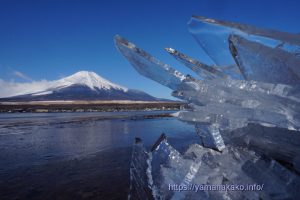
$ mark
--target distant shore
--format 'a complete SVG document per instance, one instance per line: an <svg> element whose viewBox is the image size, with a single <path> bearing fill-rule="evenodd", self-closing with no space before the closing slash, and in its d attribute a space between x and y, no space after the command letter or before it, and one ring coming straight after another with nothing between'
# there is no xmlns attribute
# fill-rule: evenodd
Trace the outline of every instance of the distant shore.
<svg viewBox="0 0 300 200"><path fill-rule="evenodd" d="M182 108L187 106L184 102L160 101L152 102L154 101L133 101L123 100L101 101L72 101L67 100L65 101L39 101L17 102L0 102L0 112L5 113L31 112L35 113L56 112L104 112L121 111L144 110L178 110Z"/></svg>

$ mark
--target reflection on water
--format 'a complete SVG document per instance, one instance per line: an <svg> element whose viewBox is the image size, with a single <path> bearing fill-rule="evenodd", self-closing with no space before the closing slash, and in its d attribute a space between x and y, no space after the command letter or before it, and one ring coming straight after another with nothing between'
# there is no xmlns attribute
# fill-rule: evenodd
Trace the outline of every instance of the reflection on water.
<svg viewBox="0 0 300 200"><path fill-rule="evenodd" d="M0 114L0 189L0 197L11 199L20 198L31 199L64 197L63 199L83 198L110 199L126 198L127 191L129 186L129 166L131 151L131 146L135 137L141 137L148 148L152 145L162 132L166 133L169 138L169 142L177 148L184 148L192 142L199 142L192 126L171 118L159 118L147 119L131 117L145 115L143 112L126 112L122 113L63 113L41 114ZM115 187L106 186L110 181ZM147 112L148 116L154 112Z"/></svg>

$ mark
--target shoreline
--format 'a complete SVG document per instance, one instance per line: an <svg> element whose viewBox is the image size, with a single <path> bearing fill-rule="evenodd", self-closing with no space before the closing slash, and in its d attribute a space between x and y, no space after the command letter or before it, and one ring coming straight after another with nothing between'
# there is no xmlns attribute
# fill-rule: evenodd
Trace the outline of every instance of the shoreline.
<svg viewBox="0 0 300 200"><path fill-rule="evenodd" d="M42 101L20 102L0 102L0 113L53 113L76 112L107 112L130 111L144 111L175 110L179 110L187 106L187 104L183 102L167 102L159 101L155 102L143 101L126 101L120 100L122 101Z"/></svg>
<svg viewBox="0 0 300 200"><path fill-rule="evenodd" d="M7 128L23 126L42 126L46 125L51 126L57 124L66 124L79 123L91 121L95 121L114 120L131 120L135 121L140 120L154 119L163 118L173 118L174 116L170 113L164 112L166 113L157 113L137 114L133 115L123 114L118 115L92 116L73 116L69 118L53 118L49 121L50 120L43 120L45 119L32 121L31 119L29 120L22 121L22 123L18 122L5 122L7 121L1 122L1 120L0 119L0 124L1 128Z"/></svg>

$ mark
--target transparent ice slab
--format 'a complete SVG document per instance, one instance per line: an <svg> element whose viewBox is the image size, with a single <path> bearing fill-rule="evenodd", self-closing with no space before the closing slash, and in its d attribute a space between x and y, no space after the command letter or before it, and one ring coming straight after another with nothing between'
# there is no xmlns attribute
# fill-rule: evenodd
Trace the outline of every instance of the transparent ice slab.
<svg viewBox="0 0 300 200"><path fill-rule="evenodd" d="M176 70L165 64L159 61L148 53L141 49L137 47L132 43L121 37L117 35L114 39L117 48L140 74L157 82L174 90L178 89L182 81L186 79L185 75L182 74Z"/></svg>
<svg viewBox="0 0 300 200"><path fill-rule="evenodd" d="M287 84L291 85L300 84L300 59L294 55L283 50L278 48L271 48L256 42L250 41L241 37L237 35L230 35L229 40L229 45L231 53L245 79L250 80L254 80L262 82L277 83Z"/></svg>
<svg viewBox="0 0 300 200"><path fill-rule="evenodd" d="M236 85L232 87L228 86L220 80L215 82L209 81L193 81L192 85L195 89L189 89L177 91L173 92L173 96L181 98L186 100L197 105L209 105L218 106L221 110L225 112L231 106L235 106L237 110L241 110L248 111L242 108L255 109L256 116L259 117L259 112L266 112L271 112L278 113L285 116L288 121L289 121L299 127L299 112L300 108L299 103L293 100L276 95L259 91L249 91L244 88L240 89L236 87ZM241 117L245 116L242 111L241 113ZM256 118L257 122L258 120L263 118ZM255 116L254 114L252 119L253 121ZM222 104L219 107L218 104Z"/></svg>
<svg viewBox="0 0 300 200"><path fill-rule="evenodd" d="M229 77L218 67L216 66L210 66L200 62L176 50L172 48L165 48L166 51L172 55L176 59L182 63L197 74L202 80L206 79L221 78L225 78Z"/></svg>
<svg viewBox="0 0 300 200"><path fill-rule="evenodd" d="M153 151L148 153L150 158L141 162L143 163L148 162L147 175L152 177L151 188L154 199L234 199L296 199L300 194L298 189L300 185L299 176L289 170L274 160L261 156L250 150L243 148L230 146L222 152L212 150L196 144L191 145L184 154L181 154L168 143L167 139L162 139ZM217 186L228 185L248 187L246 185L259 185L263 188L259 190L240 191L234 190L203 190L205 184L206 187L214 185ZM202 190L194 191L196 186L202 185ZM187 190L178 191L178 185ZM145 173L145 171L140 171L138 172Z"/></svg>
<svg viewBox="0 0 300 200"><path fill-rule="evenodd" d="M259 28L253 26L236 23L217 20L199 16L193 16L188 24L189 30L196 40L204 50L217 65L223 67L229 74L232 73L232 78L236 78L235 73L231 70L233 69L237 70L237 66L229 50L228 38L232 34L238 35L248 40L257 42L272 48L277 48L283 50L292 54L299 58L300 46L300 36L296 34L287 33L278 31ZM231 68L228 70L227 68Z"/></svg>
<svg viewBox="0 0 300 200"><path fill-rule="evenodd" d="M286 43L300 46L300 35L291 33L274 30L256 27L251 25L232 22L221 20L213 19L201 16L193 16L192 19L194 20L198 20L199 22L212 24L230 28L241 31L250 35L255 35L273 39L279 41Z"/></svg>
<svg viewBox="0 0 300 200"><path fill-rule="evenodd" d="M147 175L148 165L147 160L149 159L149 155L145 148L144 147L140 138L136 138L135 144L133 145L132 156L130 166L130 190L128 198L133 200L138 199L150 199L148 200L154 199L152 194L152 190L150 185L149 184L149 180Z"/></svg>
<svg viewBox="0 0 300 200"><path fill-rule="evenodd" d="M178 118L183 121L191 122L195 122L205 124L218 124L219 130L232 130L246 126L251 123L255 124L259 124L270 127L278 127L285 128L291 130L300 130L300 121L294 120L298 123L294 123L294 121L290 121L285 115L278 113L266 110L264 111L256 109L247 108L243 108L230 105L210 104L205 106L193 106L194 110L192 111L183 111L178 114Z"/></svg>
<svg viewBox="0 0 300 200"><path fill-rule="evenodd" d="M255 124L249 124L248 126L243 128L232 131L222 131L221 133L225 144L230 144L234 146L239 146L247 148L252 150L262 155L265 155L271 158L282 162L287 164L295 170L297 171L297 160L299 159L300 151L300 136L298 131L294 131L283 128L262 126Z"/></svg>

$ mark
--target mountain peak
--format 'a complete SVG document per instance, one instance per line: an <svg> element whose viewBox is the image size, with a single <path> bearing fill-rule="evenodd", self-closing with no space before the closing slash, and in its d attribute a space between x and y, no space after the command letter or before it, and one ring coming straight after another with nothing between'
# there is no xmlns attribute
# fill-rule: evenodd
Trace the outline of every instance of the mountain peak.
<svg viewBox="0 0 300 200"><path fill-rule="evenodd" d="M92 71L79 71L75 73L74 74L69 76L69 77L72 76L88 77L100 77L98 74Z"/></svg>
<svg viewBox="0 0 300 200"><path fill-rule="evenodd" d="M14 92L15 95L12 95L0 98L0 101L49 101L72 100L123 100L146 101L158 101L158 99L144 92L136 90L128 89L113 83L100 76L94 72L88 71L79 71L79 72L58 80L48 81L42 81L23 84L20 83L16 85L16 89Z"/></svg>
<svg viewBox="0 0 300 200"><path fill-rule="evenodd" d="M100 76L94 72L90 71L80 71L72 75L59 80L58 81L59 83L57 84L66 86L75 85L84 85L94 90L97 89L105 89L103 90L115 89L120 90L127 91L128 89L119 85L115 84Z"/></svg>

